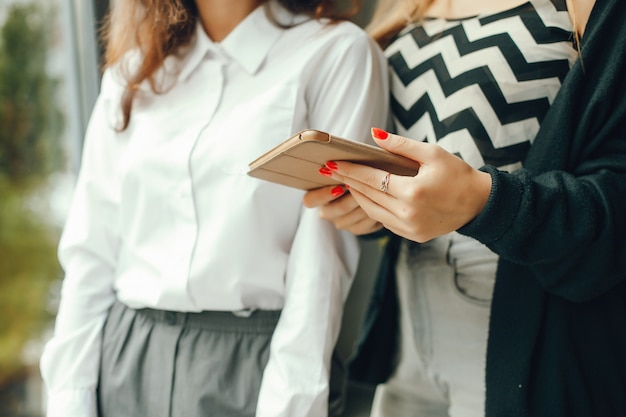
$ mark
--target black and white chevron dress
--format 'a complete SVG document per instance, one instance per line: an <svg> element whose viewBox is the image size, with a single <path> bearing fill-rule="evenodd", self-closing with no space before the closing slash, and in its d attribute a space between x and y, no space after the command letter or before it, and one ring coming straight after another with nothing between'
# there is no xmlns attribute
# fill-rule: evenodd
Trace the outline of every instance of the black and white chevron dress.
<svg viewBox="0 0 626 417"><path fill-rule="evenodd" d="M577 55L573 42L572 25L564 0L532 0L515 8L496 13L452 20L433 18L409 26L396 36L385 52L389 60L391 71L392 110L397 133L414 139L437 143L447 150L458 155L476 168L488 164L510 171L519 168L548 109L555 97L565 76Z"/></svg>

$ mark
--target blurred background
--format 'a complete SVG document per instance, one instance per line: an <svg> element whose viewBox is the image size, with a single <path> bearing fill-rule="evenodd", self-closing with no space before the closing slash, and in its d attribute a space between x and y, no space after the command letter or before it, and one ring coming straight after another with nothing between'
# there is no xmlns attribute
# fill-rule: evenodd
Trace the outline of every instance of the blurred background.
<svg viewBox="0 0 626 417"><path fill-rule="evenodd" d="M99 42L99 28L109 6L109 0L0 0L0 417L42 417L45 406L45 394L39 374L39 358L44 343L51 335L62 274L56 256L56 248L79 166L84 130L99 88L102 46ZM346 359L351 354L368 297L377 260L377 242L365 242L362 265L349 298L338 352ZM372 390L353 386L345 416L366 416ZM371 17L373 1L365 1L363 10L353 20L362 27Z"/></svg>
<svg viewBox="0 0 626 417"><path fill-rule="evenodd" d="M56 258L56 247L78 167L85 124L98 91L100 50L97 40L98 23L108 7L107 1L75 0L0 0L0 417L41 416L45 400L39 375L38 362L42 347L51 332L62 274Z"/></svg>

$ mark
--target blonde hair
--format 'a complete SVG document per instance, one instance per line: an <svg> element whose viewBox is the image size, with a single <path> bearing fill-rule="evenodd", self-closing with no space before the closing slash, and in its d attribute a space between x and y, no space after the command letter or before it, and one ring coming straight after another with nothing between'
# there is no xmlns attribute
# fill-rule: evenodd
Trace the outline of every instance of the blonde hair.
<svg viewBox="0 0 626 417"><path fill-rule="evenodd" d="M423 18L427 9L433 4L434 0L378 0L376 9L367 30L374 39L384 48L393 37L409 24Z"/></svg>
<svg viewBox="0 0 626 417"><path fill-rule="evenodd" d="M375 12L370 23L367 27L367 30L374 39L383 47L387 46L391 39L409 24L420 20L424 18L427 10L433 4L435 0L378 0ZM575 2L568 2L568 7L573 26L574 43L578 49L581 35L577 27L577 19L575 6Z"/></svg>

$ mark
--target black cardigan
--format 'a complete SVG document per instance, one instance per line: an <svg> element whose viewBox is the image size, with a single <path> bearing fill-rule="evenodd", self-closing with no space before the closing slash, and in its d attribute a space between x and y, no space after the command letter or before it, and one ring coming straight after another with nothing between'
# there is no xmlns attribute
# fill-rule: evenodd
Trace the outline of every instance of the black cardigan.
<svg viewBox="0 0 626 417"><path fill-rule="evenodd" d="M482 215L459 231L483 242L501 257L494 291L487 358L487 393L486 416L491 417L622 417L626 415L626 2L622 0L597 0L582 40L581 57L566 78L529 152L522 170L508 175L487 167L493 178L492 194Z"/></svg>
<svg viewBox="0 0 626 417"><path fill-rule="evenodd" d="M486 417L626 417L626 2L622 0L597 0L581 43L581 56L564 81L520 170L510 173L501 172L492 167L483 167L494 179L491 194L483 213L458 231L484 243L500 256L491 314L486 376L487 394ZM392 365L387 359L392 357L389 350L376 350L381 337L371 334L361 342L359 353L350 366L354 379L376 382L387 376ZM387 323L375 319L375 313L366 318L366 327L371 330L388 328L394 330L395 302L387 289L386 296L374 298L372 311L385 311Z"/></svg>

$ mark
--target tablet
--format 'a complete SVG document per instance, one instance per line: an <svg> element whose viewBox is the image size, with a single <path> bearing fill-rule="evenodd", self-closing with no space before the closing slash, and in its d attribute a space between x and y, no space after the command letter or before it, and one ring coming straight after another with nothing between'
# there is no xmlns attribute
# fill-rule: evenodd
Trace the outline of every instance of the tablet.
<svg viewBox="0 0 626 417"><path fill-rule="evenodd" d="M304 190L309 190L328 185L339 184L336 180L319 174L319 169L323 167L327 161L348 161L362 164L386 171L396 175L415 176L419 167L419 163L399 155L394 154L375 146L334 136L328 133L317 130L305 130L296 134L250 163L248 175L260 179Z"/></svg>

